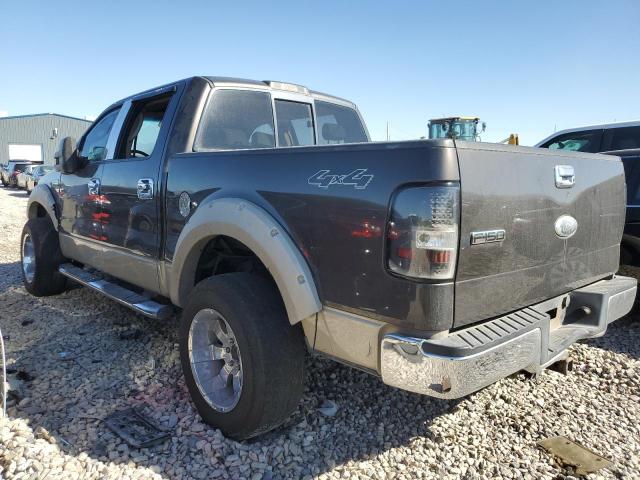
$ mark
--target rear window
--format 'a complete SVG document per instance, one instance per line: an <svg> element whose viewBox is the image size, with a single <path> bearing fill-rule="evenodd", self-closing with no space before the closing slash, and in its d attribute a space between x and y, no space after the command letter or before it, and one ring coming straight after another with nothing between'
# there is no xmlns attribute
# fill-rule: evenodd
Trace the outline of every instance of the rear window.
<svg viewBox="0 0 640 480"><path fill-rule="evenodd" d="M611 129L608 134L612 135L610 150L620 150L640 148L640 126L634 126L632 127L627 127Z"/></svg>
<svg viewBox="0 0 640 480"><path fill-rule="evenodd" d="M28 164L15 164L14 167L13 171L16 172L22 172L30 165Z"/></svg>
<svg viewBox="0 0 640 480"><path fill-rule="evenodd" d="M543 148L571 151L577 151L594 153L600 151L600 142L602 135L602 130L588 130L590 131L575 132L561 135L554 138L542 145Z"/></svg>
<svg viewBox="0 0 640 480"><path fill-rule="evenodd" d="M631 155L633 156L622 157L626 180L627 190L627 205L640 205L640 155Z"/></svg>
<svg viewBox="0 0 640 480"><path fill-rule="evenodd" d="M217 90L209 99L199 126L194 146L195 150L224 150L258 148L275 148L275 138L272 106L270 95L266 92L235 90Z"/></svg>
<svg viewBox="0 0 640 480"><path fill-rule="evenodd" d="M318 134L319 144L324 145L329 144L356 143L367 142L367 138L360 119L357 113L354 109L322 101L316 101L315 103L318 126Z"/></svg>
<svg viewBox="0 0 640 480"><path fill-rule="evenodd" d="M278 130L278 143L280 147L315 145L312 111L310 104L284 100L275 100Z"/></svg>

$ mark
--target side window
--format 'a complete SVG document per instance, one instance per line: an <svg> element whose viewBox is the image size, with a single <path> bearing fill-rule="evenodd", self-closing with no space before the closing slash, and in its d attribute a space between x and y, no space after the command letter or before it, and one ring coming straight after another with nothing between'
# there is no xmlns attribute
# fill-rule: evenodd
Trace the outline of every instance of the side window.
<svg viewBox="0 0 640 480"><path fill-rule="evenodd" d="M276 100L275 103L279 146L283 147L292 146L303 146L315 144L312 112L310 104L281 100Z"/></svg>
<svg viewBox="0 0 640 480"><path fill-rule="evenodd" d="M120 136L119 152L116 158L138 158L150 156L153 152L157 142L162 124L171 97L170 95L133 103L131 112L128 116L127 123Z"/></svg>
<svg viewBox="0 0 640 480"><path fill-rule="evenodd" d="M322 101L315 101L318 128L319 145L332 144L367 142L367 137L357 112L351 108L346 107Z"/></svg>
<svg viewBox="0 0 640 480"><path fill-rule="evenodd" d="M622 157L623 166L624 166L627 188L627 205L640 205L640 156L634 155L636 156Z"/></svg>
<svg viewBox="0 0 640 480"><path fill-rule="evenodd" d="M602 130L588 130L590 131L575 132L562 135L554 138L541 146L545 148L572 151L577 151L594 153L599 151L602 134Z"/></svg>
<svg viewBox="0 0 640 480"><path fill-rule="evenodd" d="M120 109L118 108L108 113L91 128L84 137L82 142L82 146L80 151L82 156L88 158L89 161L99 161L104 159L106 154L106 144L113 124Z"/></svg>
<svg viewBox="0 0 640 480"><path fill-rule="evenodd" d="M271 98L268 92L241 90L220 90L214 92L209 99L199 125L194 146L194 150L202 150L217 149L221 150L263 148L275 148L274 124Z"/></svg>
<svg viewBox="0 0 640 480"><path fill-rule="evenodd" d="M611 144L609 148L611 150L620 150L640 148L640 126L616 128L609 131L612 136Z"/></svg>

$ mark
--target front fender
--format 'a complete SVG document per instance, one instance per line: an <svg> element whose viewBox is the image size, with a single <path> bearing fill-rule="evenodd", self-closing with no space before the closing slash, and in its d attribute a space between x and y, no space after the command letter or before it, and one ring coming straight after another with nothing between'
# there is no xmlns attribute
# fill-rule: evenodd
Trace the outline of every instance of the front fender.
<svg viewBox="0 0 640 480"><path fill-rule="evenodd" d="M175 254L167 276L170 297L173 303L179 306L183 306L189 293L192 288L198 262L204 247L214 236L223 235L236 239L251 249L268 269L275 281L282 297L290 323L294 324L320 311L322 307L311 272L306 261L286 231L262 208L248 201L237 198L210 198L202 202L184 227L177 241Z"/></svg>
<svg viewBox="0 0 640 480"><path fill-rule="evenodd" d="M49 186L45 184L38 183L32 191L29 198L27 206L27 216L29 219L38 217L38 207L42 207L50 218L56 231L58 230L58 220L55 207L56 203L52 192Z"/></svg>

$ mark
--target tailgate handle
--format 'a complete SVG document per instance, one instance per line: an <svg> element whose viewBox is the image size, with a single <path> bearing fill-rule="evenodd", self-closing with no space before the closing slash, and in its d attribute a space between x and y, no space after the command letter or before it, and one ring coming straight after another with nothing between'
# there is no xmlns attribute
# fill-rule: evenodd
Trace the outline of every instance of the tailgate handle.
<svg viewBox="0 0 640 480"><path fill-rule="evenodd" d="M574 167L570 165L556 165L554 169L555 173L555 183L557 188L571 188L575 183L575 178Z"/></svg>

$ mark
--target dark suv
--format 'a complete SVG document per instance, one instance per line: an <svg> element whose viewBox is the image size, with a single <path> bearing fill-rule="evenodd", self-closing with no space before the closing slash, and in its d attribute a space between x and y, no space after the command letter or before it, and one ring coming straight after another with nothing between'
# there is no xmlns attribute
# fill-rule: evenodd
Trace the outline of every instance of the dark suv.
<svg viewBox="0 0 640 480"><path fill-rule="evenodd" d="M626 175L627 193L627 201L626 218L623 238L621 244L621 263L640 266L640 168L638 168L640 157L640 121L591 126L565 130L556 133L537 144L538 147L560 150L610 154L621 157Z"/></svg>
<svg viewBox="0 0 640 480"><path fill-rule="evenodd" d="M640 148L640 121L633 121L589 126L563 130L555 133L535 145L537 147L570 151L577 151L593 153Z"/></svg>

